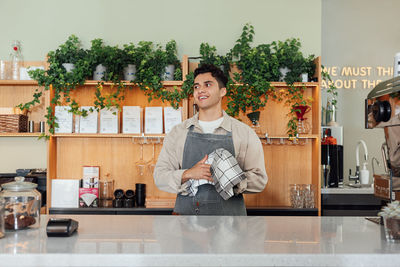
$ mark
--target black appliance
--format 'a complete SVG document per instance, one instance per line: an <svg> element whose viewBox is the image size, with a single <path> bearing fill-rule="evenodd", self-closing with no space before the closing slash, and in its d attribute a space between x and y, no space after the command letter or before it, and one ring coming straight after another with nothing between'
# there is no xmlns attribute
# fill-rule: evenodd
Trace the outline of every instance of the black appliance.
<svg viewBox="0 0 400 267"><path fill-rule="evenodd" d="M400 76L394 78L380 83L369 93L365 102L365 128L369 129L378 128L384 128L385 142L382 146L382 155L386 174L374 174L374 191L375 195L385 199L391 200L395 199L400 200Z"/></svg>

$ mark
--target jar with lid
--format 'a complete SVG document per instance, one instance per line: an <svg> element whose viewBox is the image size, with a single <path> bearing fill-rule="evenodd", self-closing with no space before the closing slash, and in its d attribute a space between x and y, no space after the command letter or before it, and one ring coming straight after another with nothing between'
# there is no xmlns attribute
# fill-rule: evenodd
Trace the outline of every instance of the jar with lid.
<svg viewBox="0 0 400 267"><path fill-rule="evenodd" d="M6 183L2 185L3 191L0 192L0 198L4 200L4 219L5 229L12 230L19 230L27 228L35 228L39 227L41 200L41 194L36 190L37 184L24 181L24 177L15 177L15 181L13 182Z"/></svg>

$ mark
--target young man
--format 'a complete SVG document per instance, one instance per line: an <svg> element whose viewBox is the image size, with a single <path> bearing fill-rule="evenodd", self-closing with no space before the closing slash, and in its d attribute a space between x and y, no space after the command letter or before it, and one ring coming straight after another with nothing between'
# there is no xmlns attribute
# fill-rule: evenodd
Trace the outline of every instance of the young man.
<svg viewBox="0 0 400 267"><path fill-rule="evenodd" d="M202 65L194 71L194 101L199 110L198 114L174 127L166 137L154 171L154 177L157 187L164 191L178 194L174 210L175 214L186 215L247 215L242 193L262 192L268 180L265 169L263 148L259 139L253 130L245 124L227 115L221 105L221 100L226 94L226 88L227 78L220 69L212 65ZM216 191L207 158L209 154L219 148L227 150L234 156L245 175L245 179L235 186L234 191L235 195L226 200ZM184 185L188 180L195 181L198 186L195 195L189 196Z"/></svg>

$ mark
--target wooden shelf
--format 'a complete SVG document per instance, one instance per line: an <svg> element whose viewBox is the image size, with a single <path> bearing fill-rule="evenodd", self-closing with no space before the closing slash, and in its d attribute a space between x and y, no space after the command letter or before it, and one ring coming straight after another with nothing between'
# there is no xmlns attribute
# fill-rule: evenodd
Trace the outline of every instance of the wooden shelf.
<svg viewBox="0 0 400 267"><path fill-rule="evenodd" d="M166 134L148 134L144 135L138 134L125 134L121 133L115 134L109 134L95 133L91 134L75 133L58 133L60 134L56 134L52 135L52 137L57 138L61 137L66 138L64 137L73 138L106 138L104 137L111 138L140 138L153 137L157 137L164 138Z"/></svg>
<svg viewBox="0 0 400 267"><path fill-rule="evenodd" d="M40 133L0 133L0 137L38 137L42 134Z"/></svg>
<svg viewBox="0 0 400 267"><path fill-rule="evenodd" d="M33 85L38 85L37 81L33 80L0 80L0 86L4 85L8 86L29 85L35 86ZM183 81L162 81L163 86L181 86L183 85ZM109 82L100 81L92 80L88 80L83 84L86 85L96 85L100 82L103 82L104 85L112 85L115 83ZM135 83L132 83L128 81L121 81L126 85L135 85Z"/></svg>
<svg viewBox="0 0 400 267"><path fill-rule="evenodd" d="M115 84L113 82L109 82L93 80L88 80L86 81L85 81L84 85L88 85L91 86L96 85L100 82L101 84L102 82L104 86L105 85L110 86ZM162 81L163 86L181 86L183 85L183 81ZM127 81L120 81L122 82L126 85L135 85L137 84Z"/></svg>
<svg viewBox="0 0 400 267"><path fill-rule="evenodd" d="M0 86L5 85L10 86L27 85L38 85L37 81L33 80L0 80Z"/></svg>
<svg viewBox="0 0 400 267"><path fill-rule="evenodd" d="M270 135L267 137L266 137L262 135L258 135L259 138L262 139L268 139L266 138L275 139L292 139L292 137L288 137L288 135ZM301 134L296 138L301 139L318 139L319 137L319 135L317 134Z"/></svg>
<svg viewBox="0 0 400 267"><path fill-rule="evenodd" d="M306 86L307 87L315 87L315 88L319 87L319 83L315 82L304 82L306 83L301 82L297 82L293 84L296 87ZM288 87L288 86L286 82L271 82L270 85L276 87Z"/></svg>

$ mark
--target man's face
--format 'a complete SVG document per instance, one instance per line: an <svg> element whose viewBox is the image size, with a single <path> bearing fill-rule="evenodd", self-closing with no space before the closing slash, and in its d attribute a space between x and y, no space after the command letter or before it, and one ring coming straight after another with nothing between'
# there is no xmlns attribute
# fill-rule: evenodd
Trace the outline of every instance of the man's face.
<svg viewBox="0 0 400 267"><path fill-rule="evenodd" d="M197 76L194 81L194 101L200 109L206 110L207 109L212 108L218 105L221 105L221 101L222 97L226 95L226 88L220 88L216 79L209 73L204 73Z"/></svg>

